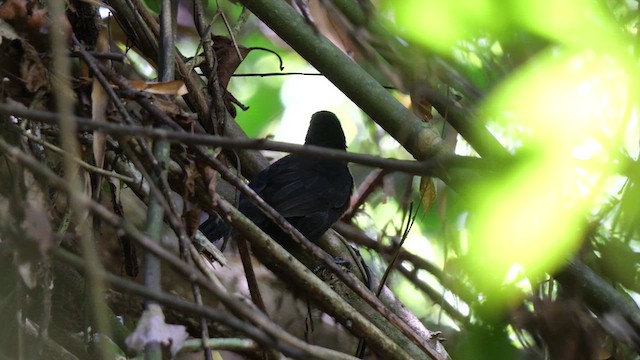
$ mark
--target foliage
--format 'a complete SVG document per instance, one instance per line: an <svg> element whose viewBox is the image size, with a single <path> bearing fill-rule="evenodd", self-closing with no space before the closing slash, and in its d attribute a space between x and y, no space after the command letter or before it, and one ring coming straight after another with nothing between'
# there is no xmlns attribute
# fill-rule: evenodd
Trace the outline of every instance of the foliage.
<svg viewBox="0 0 640 360"><path fill-rule="evenodd" d="M108 1L109 17L98 17L98 3L81 1L39 3L9 0L0 3L0 66L4 77L0 95L0 219L0 318L8 325L0 333L0 354L6 357L92 358L145 352L148 357L177 356L212 345L203 356L274 358L280 353L295 358L350 358L363 338L368 358L637 359L640 350L638 298L639 179L637 2L612 0L538 2L529 0L381 1L325 0L317 2L257 0L173 3L175 27L161 25L163 1ZM310 115L317 110L333 110L341 120L352 152L339 160L349 162L356 183L351 208L319 244L328 254L348 260L350 271L337 271L321 250L299 238L291 256L238 214L232 205L244 182L281 152L311 152L319 157L341 155L246 137L302 142ZM230 221L248 242L256 258L249 258L241 239L226 246L209 242L196 231L202 215L215 212ZM176 40L176 57L163 39L163 31ZM376 293L381 279L391 291ZM251 299L255 306L233 295L236 291Z"/></svg>

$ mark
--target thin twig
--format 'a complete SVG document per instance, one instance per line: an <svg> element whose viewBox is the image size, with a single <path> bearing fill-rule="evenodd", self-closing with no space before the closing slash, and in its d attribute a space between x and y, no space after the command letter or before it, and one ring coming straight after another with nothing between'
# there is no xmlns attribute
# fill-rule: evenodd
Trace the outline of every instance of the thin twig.
<svg viewBox="0 0 640 360"><path fill-rule="evenodd" d="M402 249L398 255L401 262L408 261L414 269L423 270L431 274L441 283L449 289L465 302L469 303L476 299L476 295L472 293L465 287L460 284L454 277L440 269L435 265L421 257ZM377 241L368 237L363 231L352 225L339 221L332 227L341 234L352 241L356 244L374 250L384 257L388 258L392 256L395 251L396 247L392 245L384 245Z"/></svg>
<svg viewBox="0 0 640 360"><path fill-rule="evenodd" d="M107 60L122 62L126 59L126 55L125 55L121 53L106 53L91 51L89 51L89 54L98 59L102 59ZM81 56L77 53L79 52L72 51L69 55L73 57L77 57Z"/></svg>
<svg viewBox="0 0 640 360"><path fill-rule="evenodd" d="M84 258L93 266L88 267L87 276L88 295L91 306L92 321L95 326L94 330L107 336L111 336L110 326L106 314L106 304L103 297L105 286L98 274L103 268L94 241L94 236L91 226L91 221L86 219L87 210L81 199L86 197L79 176L79 167L72 159L73 154L78 153L79 146L76 138L77 124L72 120L74 105L73 93L71 85L71 63L67 55L68 47L68 34L63 30L66 29L63 19L66 19L64 1L49 1L48 8L51 21L51 29L57 29L49 32L53 56L53 67L56 80L52 82L55 95L57 115L60 128L60 137L63 151L63 163L65 178L69 188L68 192L72 214L75 221ZM98 352L103 360L109 357L106 346L99 346Z"/></svg>
<svg viewBox="0 0 640 360"><path fill-rule="evenodd" d="M219 351L223 350L239 352L255 352L259 350L259 345L254 340L239 338L211 338L206 341L208 347L214 348ZM185 341L182 348L180 349L180 353L201 351L201 339L190 339Z"/></svg>
<svg viewBox="0 0 640 360"><path fill-rule="evenodd" d="M247 22L251 14L246 7L243 7L241 13L238 18L238 19L231 32L235 38L238 36L242 30L242 29Z"/></svg>
<svg viewBox="0 0 640 360"><path fill-rule="evenodd" d="M249 186L236 176L218 160L214 158L204 159L216 170L220 173L221 177L227 181L239 190L271 220L285 232L291 236L294 241L332 272L353 291L391 323L402 333L416 344L421 349L432 358L439 359L439 354L426 343L425 339L420 338L409 328L408 324L401 320L397 315L392 312L375 296L363 284L343 271L344 270L317 245L311 242L294 227L279 213L275 210L254 192Z"/></svg>
<svg viewBox="0 0 640 360"><path fill-rule="evenodd" d="M406 224L404 230L391 261L380 279L378 286L374 294L379 297L392 270L393 270L398 259L398 256L415 220L415 218L412 214L413 210L413 206L409 204L408 213L409 214L405 213L406 219ZM358 344L356 352L356 357L363 359L366 348L366 342L362 338Z"/></svg>
<svg viewBox="0 0 640 360"><path fill-rule="evenodd" d="M406 216L406 224L399 242L395 249L393 254L392 259L389 264L380 280L378 287L376 291L376 296L380 296L380 294L390 274L398 260L400 252L404 243L406 240L414 222L416 217L413 216L413 207L411 204L409 207L408 216Z"/></svg>
<svg viewBox="0 0 640 360"><path fill-rule="evenodd" d="M114 90L105 77L105 73L112 73L111 69L107 69L91 55L88 53L74 36L73 40L78 49L78 52L82 58L92 71L95 77L99 82L113 103L125 122L130 125L135 123L134 122L122 101L116 94ZM142 149L148 160L150 160L153 164L155 158L146 142L136 138L137 144ZM130 88L128 82L117 84L122 87ZM94 123L107 123L105 122L99 121Z"/></svg>
<svg viewBox="0 0 640 360"><path fill-rule="evenodd" d="M129 184L135 181L133 178L120 174L119 174L114 171L109 171L92 165L76 157L71 157L71 159L87 171L96 173L107 177L111 177L125 182ZM42 145L46 148L50 150L59 154L63 154L64 152L62 149L40 138L34 136L28 132L21 133L31 141L35 142Z"/></svg>
<svg viewBox="0 0 640 360"><path fill-rule="evenodd" d="M358 188L352 196L350 207L342 217L343 221L349 222L353 217L358 209L364 204L367 199L382 183L382 181L389 172L385 169L377 169L372 172L363 180Z"/></svg>
<svg viewBox="0 0 640 360"><path fill-rule="evenodd" d="M135 226L126 220L119 217L102 205L97 203L85 195L79 194L78 199L90 211L111 226L124 232L145 249L152 252L164 261L180 274L199 285L211 293L233 312L251 322L255 326L264 330L272 337L278 339L275 346L277 348L287 355L300 354L296 347L307 357L322 359L328 358L337 359L353 360L355 358L336 351L307 344L293 336L274 323L263 314L242 302L215 283L206 278L195 268L189 265L139 231ZM6 153L11 160L20 162L40 180L47 182L49 186L69 194L72 190L70 185L32 157L25 154L18 149L7 144L4 140L0 138L0 153ZM272 342L262 344L272 347ZM255 338L258 342L262 342L263 338ZM252 336L253 332L246 334Z"/></svg>
<svg viewBox="0 0 640 360"><path fill-rule="evenodd" d="M172 81L174 77L174 14L172 10L171 0L162 0L161 4L158 61L159 81L164 82ZM149 198L147 210L146 233L159 244L161 244L164 213L163 203L164 195L151 192ZM144 284L152 290L161 291L161 283L162 269L160 259L150 252L144 251ZM153 155L158 162L160 173L148 179L149 183L161 183L167 179L167 162L170 157L170 145L166 140L158 139L153 143ZM160 360L162 356L162 346L160 342L150 340L145 346L145 360ZM145 305L146 311L162 314L162 308L156 302L147 301ZM210 356L208 349L204 353Z"/></svg>
<svg viewBox="0 0 640 360"><path fill-rule="evenodd" d="M297 72L269 72L267 73L247 73L233 74L232 77L261 77L284 76L290 76L294 75L309 76L324 76L323 74L319 73Z"/></svg>
<svg viewBox="0 0 640 360"><path fill-rule="evenodd" d="M469 319L465 316L445 299L445 297L440 294L427 283L419 278L418 273L418 268L410 270L401 265L396 267L403 276L405 277L426 295L435 303L439 305L448 315L452 319L462 325L468 325Z"/></svg>
<svg viewBox="0 0 640 360"><path fill-rule="evenodd" d="M220 13L221 17L226 28L229 34L237 54L239 57L240 61L243 61L244 59L239 49L235 36L234 32L229 23L228 19L227 19L225 14L220 7L219 1L217 0L216 0L216 4L218 13Z"/></svg>
<svg viewBox="0 0 640 360"><path fill-rule="evenodd" d="M88 130L99 129L109 134L129 136L134 135L157 139L161 138L170 141L193 145L204 145L228 148L247 149L259 149L281 151L361 164L363 165L396 171L402 171L410 174L437 177L443 179L449 178L448 169L453 168L467 169L477 171L491 168L490 163L480 158L460 156L441 156L422 161L412 161L378 157L365 154L352 153L319 147L298 145L262 139L245 139L203 134L197 134L144 127L100 122L94 122L87 118L79 117L71 117L77 124L79 129ZM29 110L10 105L0 104L0 113L19 117L23 117L49 123L55 123L56 113L33 110Z"/></svg>
<svg viewBox="0 0 640 360"><path fill-rule="evenodd" d="M268 263L276 263L276 269L291 274L291 280L297 281L310 295L314 295L317 304L341 321L350 329L370 339L371 343L377 345L376 349L384 356L389 359L406 359L410 358L405 350L389 339L387 335L374 325L362 314L357 311L341 297L336 295L334 291L330 289L326 283L314 276L308 268L293 257L248 219L217 194L213 194L213 201L222 216L229 219L232 224L242 224L236 227L242 235L252 242L253 247L263 252L270 248ZM327 254L318 249L326 260L322 261L326 268L332 265L337 266ZM297 230L289 225L291 229L285 230L290 233ZM353 277L349 278L359 284ZM339 271L345 273L340 267Z"/></svg>
<svg viewBox="0 0 640 360"><path fill-rule="evenodd" d="M186 313L205 317L213 321L222 323L249 336L263 345L278 348L285 348L287 353L297 358L304 358L304 353L287 344L278 343L267 333L263 330L228 314L202 305L194 304L184 300L177 296L151 289L147 287L125 279L102 270L98 274L112 286L117 290L121 291L141 297L145 299L151 300ZM58 259L86 273L87 263L75 255L61 248L57 248L53 255Z"/></svg>
<svg viewBox="0 0 640 360"><path fill-rule="evenodd" d="M207 88L209 92L210 100L210 106L214 109L208 109L208 119L201 119L201 122L208 133L221 133L221 125L226 116L226 112L224 102L222 96L222 90L220 87L217 74L218 66L218 60L212 43L211 32L211 26L206 26L206 20L204 14L204 7L201 0L194 0L194 22L202 43L207 66L205 70L208 69L207 80Z"/></svg>

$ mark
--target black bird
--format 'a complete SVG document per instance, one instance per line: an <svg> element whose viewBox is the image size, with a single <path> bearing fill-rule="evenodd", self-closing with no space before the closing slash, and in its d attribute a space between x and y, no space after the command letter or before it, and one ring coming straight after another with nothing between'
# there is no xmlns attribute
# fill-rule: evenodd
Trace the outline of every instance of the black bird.
<svg viewBox="0 0 640 360"><path fill-rule="evenodd" d="M285 218L309 240L315 242L340 218L348 207L353 186L353 179L345 163L327 159L323 159L297 154L290 154L275 162L260 172L249 182L249 186L271 206ZM304 145L313 145L346 151L346 141L340 122L333 113L326 111L319 111L312 116ZM239 210L270 236L283 245L291 243L290 236L285 233L242 194L239 201ZM229 233L229 226L218 217L212 216L198 227L212 242Z"/></svg>

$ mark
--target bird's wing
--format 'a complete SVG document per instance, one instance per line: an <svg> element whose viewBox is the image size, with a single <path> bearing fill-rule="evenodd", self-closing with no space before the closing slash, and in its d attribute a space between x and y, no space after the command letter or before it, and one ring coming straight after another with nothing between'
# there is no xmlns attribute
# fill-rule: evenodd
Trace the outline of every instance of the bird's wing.
<svg viewBox="0 0 640 360"><path fill-rule="evenodd" d="M317 162L312 159L291 156L280 162L274 164L269 170L266 183L259 193L271 206L285 217L307 216L320 212L325 212L346 207L348 203L352 185L351 176L346 168L340 164Z"/></svg>

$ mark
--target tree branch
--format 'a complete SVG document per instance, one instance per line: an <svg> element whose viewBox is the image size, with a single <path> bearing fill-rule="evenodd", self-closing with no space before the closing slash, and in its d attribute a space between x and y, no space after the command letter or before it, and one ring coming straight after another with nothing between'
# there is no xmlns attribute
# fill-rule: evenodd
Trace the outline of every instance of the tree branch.
<svg viewBox="0 0 640 360"><path fill-rule="evenodd" d="M90 118L78 117L72 117L80 130L99 130L113 135L124 136L134 135L147 137L153 139L162 139L185 144L215 146L226 148L251 149L260 149L302 154L322 158L327 158L395 171L400 171L416 175L437 177L444 180L454 180L456 170L465 170L478 171L489 167L488 162L479 158L450 155L443 155L420 161L412 161L378 157L365 154L353 153L313 146L306 146L262 139L253 139L191 133L139 126L99 122L93 122ZM56 122L57 114L48 112L27 109L9 105L0 104L0 114L26 118L52 124Z"/></svg>
<svg viewBox="0 0 640 360"><path fill-rule="evenodd" d="M307 344L291 335L269 319L265 315L229 294L218 284L210 280L203 275L192 265L186 263L145 235L129 222L121 218L83 194L77 194L78 201L94 214L113 227L126 233L144 249L153 253L190 281L194 282L211 293L218 299L231 311L267 332L270 336L279 339L278 348L286 354L293 356L289 347L279 346L283 344L288 344L302 350L306 357L321 359L327 358L353 360L351 356L335 351ZM73 190L70 185L32 157L9 145L2 139L0 139L0 153L4 153L10 159L21 163L39 179L46 182L52 187L68 194ZM309 281L317 281L330 292L332 297L340 298L325 284L306 269L304 273ZM395 357L403 351L395 345L393 352L386 352L390 359L398 358L407 359L409 357ZM262 236L268 239L268 236L235 210L231 210L235 214L240 216ZM383 333L379 340L394 345ZM287 256L286 263L290 263L296 261ZM353 315L359 313L352 309L348 314ZM229 209L234 209L220 198L221 203L227 204ZM257 337L255 341L261 341ZM300 275L303 273L294 273Z"/></svg>
<svg viewBox="0 0 640 360"><path fill-rule="evenodd" d="M377 81L327 39L309 26L301 16L287 3L277 0L241 0L242 4L250 10L313 66L318 70L395 139L418 160L425 160L446 151L442 145L440 135L433 126L420 120L399 102ZM486 142L474 144L476 150L480 155L489 157L499 152L501 147L498 142Z"/></svg>

